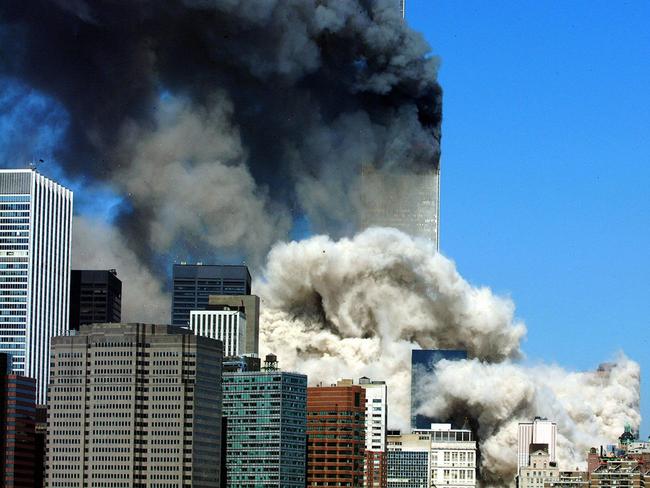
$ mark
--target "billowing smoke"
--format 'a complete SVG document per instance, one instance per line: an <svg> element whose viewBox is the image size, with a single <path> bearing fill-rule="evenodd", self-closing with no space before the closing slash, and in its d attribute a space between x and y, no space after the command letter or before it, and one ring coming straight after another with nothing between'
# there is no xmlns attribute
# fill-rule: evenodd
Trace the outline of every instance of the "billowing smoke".
<svg viewBox="0 0 650 488"><path fill-rule="evenodd" d="M424 39L402 21L395 0L187 0L120 2L112 0L29 0L0 4L0 79L37 91L65 112L66 127L53 156L70 176L109 184L127 200L116 222L137 255L160 273L161 256L183 259L238 256L253 265L260 263L273 242L287 235L293 219L306 217L313 229L340 235L355 230L357 218L355 198L360 165L372 165L396 172L429 171L438 164L442 93L436 81L437 62ZM31 122L39 113L43 124L53 123L33 107L26 107ZM37 138L40 133L26 130L25 138ZM29 141L14 148L31 147Z"/></svg>
<svg viewBox="0 0 650 488"><path fill-rule="evenodd" d="M514 318L514 305L509 299L496 296L488 289L470 286L457 272L452 262L434 251L431 244L388 229L369 229L353 238L336 241L321 235L303 241L279 244L270 252L264 275L266 279L257 286L263 297L262 340L265 350L279 352L282 366L307 372L313 385L322 380L326 385L338 378L367 376L388 381L391 425L409 429L410 350L424 348L465 348L472 360L440 363L435 373L416 386L423 415L453 420L460 426L467 417L477 429L482 458L481 473L486 485L505 486L513 483L516 468L517 424L539 415L558 421L560 465L568 470L584 463L587 448L616 440L626 422L639 426L639 366L623 356L597 372L572 373L555 366L525 367L515 361L521 356L520 343L526 332L525 326Z"/></svg>

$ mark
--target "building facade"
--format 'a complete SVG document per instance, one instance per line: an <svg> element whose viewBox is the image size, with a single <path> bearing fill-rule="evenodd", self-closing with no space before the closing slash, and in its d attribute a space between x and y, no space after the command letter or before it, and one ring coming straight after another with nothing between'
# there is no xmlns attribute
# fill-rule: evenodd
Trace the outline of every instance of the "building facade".
<svg viewBox="0 0 650 488"><path fill-rule="evenodd" d="M387 387L385 381L373 381L368 378L364 377L359 379L359 384L365 391L365 425L366 433L365 456L365 486L375 488L385 488L387 484L387 473L386 440L388 408L387 401Z"/></svg>
<svg viewBox="0 0 650 488"><path fill-rule="evenodd" d="M440 176L439 165L422 174L398 173L369 166L363 166L361 170L360 198L361 202L361 228L376 227L391 227L402 231L414 237L422 237L432 242L437 250L439 246L439 210L440 202L439 198Z"/></svg>
<svg viewBox="0 0 650 488"><path fill-rule="evenodd" d="M519 469L519 473L517 477L517 488L543 488L548 484L559 481L559 469L556 463L551 461L547 444L531 444L528 465Z"/></svg>
<svg viewBox="0 0 650 488"><path fill-rule="evenodd" d="M227 431L226 470L225 477L228 488L253 487L290 487L301 488L305 487L307 377L302 374L278 371L275 357L268 356L263 371L228 372L223 374L223 409Z"/></svg>
<svg viewBox="0 0 650 488"><path fill-rule="evenodd" d="M394 433L387 435L387 487L392 488L430 488L431 433L408 434Z"/></svg>
<svg viewBox="0 0 650 488"><path fill-rule="evenodd" d="M430 477L430 486L444 486L452 488L475 488L477 484L477 443L470 429L453 429L451 424L441 423L431 425L429 429L414 430L413 434L429 434L431 438Z"/></svg>
<svg viewBox="0 0 650 488"><path fill-rule="evenodd" d="M219 341L196 336L187 330L166 325L124 324L81 325L78 332L52 339L47 432L46 487L82 487L143 488L184 487L216 488L220 486L221 416L221 369L222 347Z"/></svg>
<svg viewBox="0 0 650 488"><path fill-rule="evenodd" d="M173 264L173 287L171 323L176 326L188 326L191 310L205 310L208 305L210 295L251 295L251 276L246 265L203 265Z"/></svg>
<svg viewBox="0 0 650 488"><path fill-rule="evenodd" d="M36 399L36 383L35 379L15 374L11 370L11 356L4 353L0 355L0 486L4 488L31 488L36 487L38 463L35 443Z"/></svg>
<svg viewBox="0 0 650 488"><path fill-rule="evenodd" d="M537 417L531 422L523 422L518 424L518 475L521 469L529 465L530 447L531 444L544 444L548 445L549 462L556 463L557 429L557 424L544 418Z"/></svg>
<svg viewBox="0 0 650 488"><path fill-rule="evenodd" d="M360 386L344 382L335 386L323 387L324 386L309 387L307 395L307 487L336 486L359 487L364 486L365 432L365 390Z"/></svg>
<svg viewBox="0 0 650 488"><path fill-rule="evenodd" d="M14 373L37 379L37 402L44 403L48 379L49 340L52 336L59 335L68 330L70 255L73 196L71 191L32 170L0 170L0 352L11 354Z"/></svg>
<svg viewBox="0 0 650 488"><path fill-rule="evenodd" d="M117 271L113 270L72 270L70 281L70 310L69 329L78 331L80 325L99 323L121 323L121 308L122 282L117 276Z"/></svg>
<svg viewBox="0 0 650 488"><path fill-rule="evenodd" d="M419 409L423 406L423 400L417 395L421 388L421 382L426 380L435 374L437 363L442 360L454 361L467 359L467 352L463 350L450 350L438 349L436 350L412 350L411 361L411 429L428 429L431 424L445 421L448 419L437 419L418 413Z"/></svg>
<svg viewBox="0 0 650 488"><path fill-rule="evenodd" d="M243 354L252 355L259 355L259 326L260 300L258 296L254 295L209 295L207 310L222 310L226 308L232 309L236 308L244 312L246 319L246 342Z"/></svg>
<svg viewBox="0 0 650 488"><path fill-rule="evenodd" d="M230 357L243 355L246 348L246 317L242 311L236 309L231 311L227 306L225 310L214 310L192 311L190 314L190 330L198 335L222 341L224 349L224 357Z"/></svg>

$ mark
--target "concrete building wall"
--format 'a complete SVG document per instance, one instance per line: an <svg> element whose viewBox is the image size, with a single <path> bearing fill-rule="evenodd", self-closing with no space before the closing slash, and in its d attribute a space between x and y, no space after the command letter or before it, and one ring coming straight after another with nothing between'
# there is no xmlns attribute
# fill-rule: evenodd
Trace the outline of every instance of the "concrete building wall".
<svg viewBox="0 0 650 488"><path fill-rule="evenodd" d="M240 356L244 354L246 347L247 320L243 312L236 310L205 310L203 311L192 311L190 315L190 330L197 335L220 340L223 344L223 351L224 357Z"/></svg>
<svg viewBox="0 0 650 488"><path fill-rule="evenodd" d="M136 324L95 324L81 326L77 334L52 338L50 385L48 389L48 405L46 479L46 487L67 487L158 488L163 486L209 488L218 488L220 479L221 379L222 346L219 341L196 336L185 330L171 326Z"/></svg>

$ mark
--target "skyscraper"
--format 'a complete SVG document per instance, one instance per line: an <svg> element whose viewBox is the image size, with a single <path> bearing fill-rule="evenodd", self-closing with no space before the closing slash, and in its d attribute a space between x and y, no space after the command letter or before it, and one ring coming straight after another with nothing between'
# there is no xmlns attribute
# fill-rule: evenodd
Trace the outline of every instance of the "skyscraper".
<svg viewBox="0 0 650 488"><path fill-rule="evenodd" d="M190 317L190 328L195 334L222 341L224 348L224 357L230 357L244 355L246 344L246 317L243 310L237 309L231 310L227 307L223 310L214 310L192 311Z"/></svg>
<svg viewBox="0 0 650 488"><path fill-rule="evenodd" d="M70 255L73 196L71 191L30 169L10 170L0 170L0 351L12 355L13 372L37 379L37 403L44 403L49 372L49 343L52 336L59 335L68 330Z"/></svg>
<svg viewBox="0 0 650 488"><path fill-rule="evenodd" d="M173 264L173 288L171 324L178 326L188 326L191 310L206 310L210 295L251 295L251 276L246 265L203 265Z"/></svg>
<svg viewBox="0 0 650 488"><path fill-rule="evenodd" d="M268 355L261 371L228 372L223 374L223 410L227 428L226 476L228 488L259 487L284 487L305 488L307 376L301 374L279 371L275 355Z"/></svg>
<svg viewBox="0 0 650 488"><path fill-rule="evenodd" d="M344 380L330 387L319 386L308 388L307 399L307 432L308 436L307 461L307 487L331 486L360 487L364 485L365 435L365 390L360 386Z"/></svg>
<svg viewBox="0 0 650 488"><path fill-rule="evenodd" d="M420 398L418 394L421 389L419 385L427 377L431 375L435 375L436 366L439 361L444 359L450 361L467 359L467 352L463 350L440 350L412 350L411 367L411 425L412 429L428 429L431 424L447 420L445 419L436 419L417 413L418 409L422 406L424 399Z"/></svg>
<svg viewBox="0 0 650 488"><path fill-rule="evenodd" d="M257 355L259 352L259 324L260 300L258 296L254 295L210 295L207 310L223 310L227 308L231 309L236 308L244 312L246 319L245 346L242 353L249 355Z"/></svg>
<svg viewBox="0 0 650 488"><path fill-rule="evenodd" d="M221 362L222 347L219 341L197 336L182 328L166 325L126 324L94 324L81 326L77 334L52 338L52 370L49 388L46 467L46 487L82 488L87 486L120 488L173 487L219 488L221 445Z"/></svg>
<svg viewBox="0 0 650 488"><path fill-rule="evenodd" d="M116 270L72 270L70 286L70 314L69 329L78 330L80 325L96 323L119 323L121 319L121 305L122 283L117 276Z"/></svg>
<svg viewBox="0 0 650 488"><path fill-rule="evenodd" d="M557 424L545 418L540 417L536 417L532 422L521 422L518 426L518 473L521 468L527 467L529 463L530 448L531 444L542 445L544 444L548 446L549 461L555 463L556 459L557 431Z"/></svg>
<svg viewBox="0 0 650 488"><path fill-rule="evenodd" d="M387 483L386 440L388 407L387 402L387 384L383 381L373 381L363 376L359 380L359 384L365 391L365 428L366 432L365 455L365 487L370 488L385 488Z"/></svg>

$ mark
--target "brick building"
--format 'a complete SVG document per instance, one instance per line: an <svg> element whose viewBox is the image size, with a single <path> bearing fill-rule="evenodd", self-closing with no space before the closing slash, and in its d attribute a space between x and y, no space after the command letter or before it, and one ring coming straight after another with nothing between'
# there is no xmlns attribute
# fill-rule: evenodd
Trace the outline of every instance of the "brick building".
<svg viewBox="0 0 650 488"><path fill-rule="evenodd" d="M364 486L365 430L365 389L359 385L343 384L339 383L335 386L324 387L320 386L308 388L307 397L307 487L339 486L358 487Z"/></svg>

